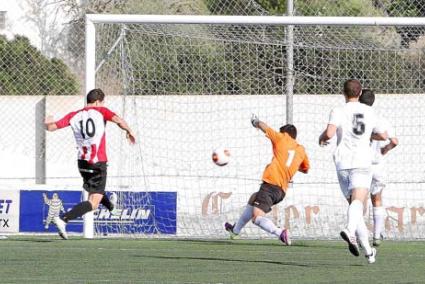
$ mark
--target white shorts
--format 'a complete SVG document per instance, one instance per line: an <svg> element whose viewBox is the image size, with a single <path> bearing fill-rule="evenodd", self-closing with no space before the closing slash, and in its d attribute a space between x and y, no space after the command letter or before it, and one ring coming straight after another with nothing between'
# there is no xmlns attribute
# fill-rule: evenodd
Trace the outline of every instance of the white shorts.
<svg viewBox="0 0 425 284"><path fill-rule="evenodd" d="M353 169L337 170L337 174L341 190L345 198L348 199L352 196L352 190L355 188L365 188L369 189L371 185L372 177L372 171L368 168L357 168Z"/></svg>
<svg viewBox="0 0 425 284"><path fill-rule="evenodd" d="M373 196L379 193L384 189L386 184L384 167L380 164L375 164L371 166L372 174L372 179L370 188L370 192Z"/></svg>

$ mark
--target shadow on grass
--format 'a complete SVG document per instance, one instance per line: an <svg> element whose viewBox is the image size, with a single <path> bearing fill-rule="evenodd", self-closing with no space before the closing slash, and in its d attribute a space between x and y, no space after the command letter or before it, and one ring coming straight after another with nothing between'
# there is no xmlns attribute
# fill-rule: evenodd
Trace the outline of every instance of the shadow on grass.
<svg viewBox="0 0 425 284"><path fill-rule="evenodd" d="M236 259L221 258L213 257L202 257L180 256L168 256L146 255L137 255L136 257L148 258L153 259L157 259L180 260L186 260L207 261L211 261L230 262L253 263L268 264L272 264L286 266L311 267L310 266L312 265L308 264L303 264L295 262L289 261L282 261L262 260L258 260Z"/></svg>
<svg viewBox="0 0 425 284"><path fill-rule="evenodd" d="M184 260L207 261L218 261L222 263L224 262L233 263L248 263L274 265L296 267L330 267L335 268L335 263L318 263L320 262L314 263L300 263L295 261L283 260L285 261L263 260L236 259L225 258L211 257L203 257L181 256L169 256L147 255L135 255L134 257L146 258L150 259L171 260L180 260L184 261ZM360 264L342 264L342 263L338 265L347 267L354 266L364 266Z"/></svg>
<svg viewBox="0 0 425 284"><path fill-rule="evenodd" d="M251 246L256 245L254 246L279 247L286 247L280 241L274 240L212 240L204 239L206 240L196 239L184 239L172 240L172 239L169 241L174 241L188 243L188 244L193 243L193 244L216 245L223 245L244 246Z"/></svg>
<svg viewBox="0 0 425 284"><path fill-rule="evenodd" d="M277 240L208 240L186 239L182 239L174 240L170 239L165 241L173 241L197 244L206 245L221 245L244 246L254 246L277 247L287 247ZM345 245L345 243L341 241L319 241L313 240L309 241L303 240L293 240L291 247L296 247L319 248L333 248L340 247Z"/></svg>
<svg viewBox="0 0 425 284"><path fill-rule="evenodd" d="M23 242L37 242L41 243L48 242L64 242L68 243L73 242L101 242L120 241L127 240L127 239L117 238L96 238L88 239L81 236L69 236L68 240L64 240L60 237L57 235L48 235L44 236L40 235L41 236L12 236L5 239L2 241ZM137 239L128 239L129 241L137 241Z"/></svg>
<svg viewBox="0 0 425 284"><path fill-rule="evenodd" d="M42 243L46 243L60 241L58 240L51 238L53 239L33 238L10 238L6 240L10 242L27 242Z"/></svg>
<svg viewBox="0 0 425 284"><path fill-rule="evenodd" d="M68 240L64 240L60 237L57 235L48 235L44 236L40 235L39 236L35 235L36 236L12 236L5 240L5 241L16 242L24 242L43 243L60 242L64 242L85 241L83 242L92 241L99 241L103 239L84 239L83 237L79 237L71 236Z"/></svg>

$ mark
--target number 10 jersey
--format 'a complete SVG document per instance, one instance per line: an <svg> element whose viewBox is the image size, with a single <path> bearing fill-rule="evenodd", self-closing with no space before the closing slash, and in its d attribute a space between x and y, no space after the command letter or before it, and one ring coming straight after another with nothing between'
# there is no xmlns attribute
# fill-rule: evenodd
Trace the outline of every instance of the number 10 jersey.
<svg viewBox="0 0 425 284"><path fill-rule="evenodd" d="M78 160L84 160L91 164L94 164L98 162L107 162L106 146L105 131L106 121L111 121L116 114L105 107L87 107L70 113L66 115L55 123L58 129L70 126L72 128L77 146L78 152Z"/></svg>

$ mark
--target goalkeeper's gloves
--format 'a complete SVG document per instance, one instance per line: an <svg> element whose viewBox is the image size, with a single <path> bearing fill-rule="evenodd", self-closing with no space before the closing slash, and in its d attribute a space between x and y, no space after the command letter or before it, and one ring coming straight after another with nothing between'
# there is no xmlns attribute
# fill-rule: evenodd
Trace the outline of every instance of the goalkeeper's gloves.
<svg viewBox="0 0 425 284"><path fill-rule="evenodd" d="M258 128L259 123L259 119L258 119L257 115L253 114L251 116L251 125L252 123L253 127Z"/></svg>

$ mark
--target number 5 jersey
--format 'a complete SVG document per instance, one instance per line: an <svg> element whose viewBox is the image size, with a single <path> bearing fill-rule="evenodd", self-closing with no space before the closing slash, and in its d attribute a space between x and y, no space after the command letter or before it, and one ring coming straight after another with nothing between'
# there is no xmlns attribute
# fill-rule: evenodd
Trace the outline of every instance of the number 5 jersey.
<svg viewBox="0 0 425 284"><path fill-rule="evenodd" d="M334 153L334 160L337 170L360 168L370 168L372 161L370 142L372 133L381 133L385 132L379 124L379 120L373 109L369 106L358 102L347 102L344 106L335 108L331 111L328 123L337 127L337 147Z"/></svg>

